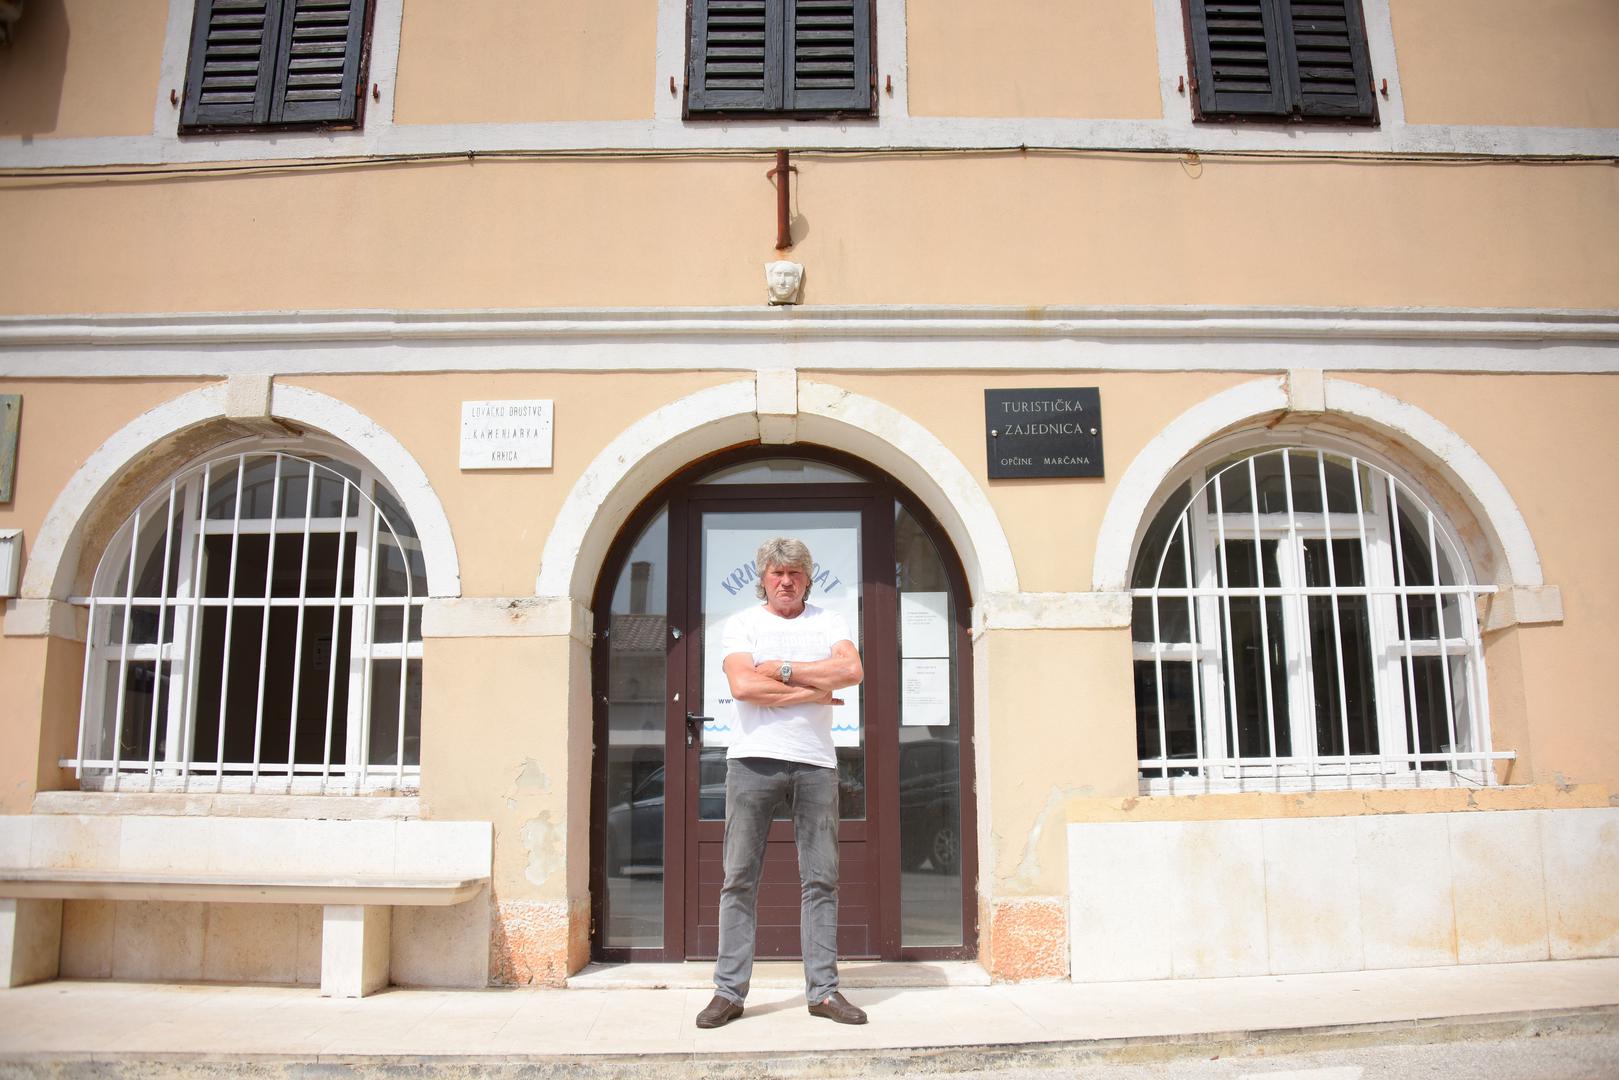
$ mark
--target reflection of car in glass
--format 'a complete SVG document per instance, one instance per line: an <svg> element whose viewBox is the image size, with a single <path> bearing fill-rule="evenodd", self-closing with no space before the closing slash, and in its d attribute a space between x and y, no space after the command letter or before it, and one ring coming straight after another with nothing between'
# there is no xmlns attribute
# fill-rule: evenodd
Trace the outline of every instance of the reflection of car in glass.
<svg viewBox="0 0 1619 1080"><path fill-rule="evenodd" d="M961 848L960 837L958 743L952 740L924 739L900 744L899 751L899 800L901 819L901 864L906 871L920 869L925 865L940 874L954 874L960 871Z"/></svg>
<svg viewBox="0 0 1619 1080"><path fill-rule="evenodd" d="M645 776L632 792L628 800L611 807L607 814L607 859L609 875L661 872L664 858L664 768L660 766ZM704 819L723 820L725 799L725 760L706 760L702 762L701 788L699 792L700 814Z"/></svg>
<svg viewBox="0 0 1619 1080"><path fill-rule="evenodd" d="M899 745L899 801L902 868L909 870L928 868L943 875L960 872L960 834L958 744L952 740L924 739ZM606 815L608 875L661 873L664 855L665 770L660 766L647 774L624 801L612 806ZM726 761L721 757L703 757L698 811L702 820L717 821L724 818ZM865 816L864 786L856 768L864 762L840 761L840 791L844 818Z"/></svg>

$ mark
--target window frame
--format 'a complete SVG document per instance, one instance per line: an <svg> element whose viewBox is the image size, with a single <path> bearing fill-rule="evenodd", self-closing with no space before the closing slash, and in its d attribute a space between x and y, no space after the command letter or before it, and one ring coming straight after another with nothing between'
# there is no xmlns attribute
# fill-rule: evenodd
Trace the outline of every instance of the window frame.
<svg viewBox="0 0 1619 1080"><path fill-rule="evenodd" d="M317 107L287 101L286 83L292 64L290 27L296 17L298 0L265 0L265 35L260 54L260 70L253 100L228 107L211 107L201 101L211 20L217 0L194 0L183 79L177 134L181 136L239 132L317 130L360 130L364 127L373 25L377 0L350 0L351 13L344 53L344 73L333 115L322 115Z"/></svg>
<svg viewBox="0 0 1619 1080"><path fill-rule="evenodd" d="M420 540L401 501L375 467L333 440L311 437L300 439L256 439L223 447L184 465L154 487L110 540L95 570L90 594L69 601L86 610L85 660L76 755L58 763L74 770L84 791L210 791L280 794L415 794L420 784L422 642L420 628L427 592ZM263 761L265 687L278 672L267 664L267 628L272 610L296 609L299 630L293 670L302 665L304 646L318 650L318 620L329 608L331 623L324 762L303 761L291 748L286 762ZM244 607L262 622L253 761L225 760L221 727L218 753L199 761L199 678L210 646L202 640L202 611L226 610L219 709L224 716L226 688L240 662L230 647L231 622ZM233 552L243 536L301 537L299 591L294 598L273 590L271 603L235 590L242 573L236 568L222 597L207 587L208 538L229 536ZM149 666L154 679L168 678L169 692L152 694L146 755L123 758L128 676L135 665ZM392 761L373 761L374 690L380 683L378 663L398 664L397 739ZM307 486L305 513L287 516L279 494L306 465L305 476L342 479L339 516L314 516L315 485ZM332 534L339 538L335 595L310 592L308 544L313 537ZM272 458L272 517L240 513L250 464ZM238 479L231 517L212 516L216 465L230 468ZM162 549L160 598L135 594L135 577ZM380 588L388 548L404 553L402 596ZM136 611L158 610L155 641L131 641ZM343 682L343 761L333 761L336 686ZM378 624L388 609L398 609L399 635L386 637ZM288 743L296 743L303 718L295 700L288 722ZM266 555L266 586L278 544L273 538ZM162 536L148 544L145 530L159 519ZM406 742L413 726L418 740L413 755ZM410 672L415 668L418 691L412 694ZM335 647L346 636L346 652Z"/></svg>
<svg viewBox="0 0 1619 1080"><path fill-rule="evenodd" d="M876 78L878 53L876 0L851 0L850 8L854 19L853 87L847 93L850 99L840 102L835 95L841 92L816 89L795 90L792 84L795 67L792 26L800 0L764 0L766 23L762 98L778 99L751 105L741 91L709 90L704 73L707 46L703 40L711 0L686 0L684 85L681 100L681 117L688 121L780 120L875 119L879 111Z"/></svg>
<svg viewBox="0 0 1619 1080"><path fill-rule="evenodd" d="M1207 6L1219 0L1181 0L1187 62L1192 84L1189 96L1194 123L1279 123L1328 124L1375 127L1381 124L1371 61L1371 43L1363 0L1340 0L1345 11L1346 36L1355 84L1355 104L1340 108L1310 96L1303 85L1300 56L1291 10L1292 0L1252 0L1262 20L1271 88L1269 93L1220 92L1216 87L1211 41L1207 31Z"/></svg>
<svg viewBox="0 0 1619 1080"><path fill-rule="evenodd" d="M1132 666L1140 698L1140 663L1155 664L1151 680L1157 700L1137 701L1138 774L1144 794L1315 788L1487 785L1494 783L1493 762L1515 756L1492 748L1478 600L1495 588L1473 583L1471 566L1453 527L1409 481L1360 447L1315 438L1309 446L1286 443L1257 444L1241 439L1223 441L1179 468L1153 505L1132 562ZM1258 513L1207 506L1219 471L1283 451L1350 460L1367 473L1370 506L1356 484L1357 513L1309 512ZM1348 636L1338 615L1344 597L1365 596L1365 641L1377 751L1350 753L1347 683L1336 688L1344 741L1342 752L1322 753L1318 742L1317 658L1310 647L1316 595L1331 600L1337 656ZM1228 735L1238 708L1224 644L1232 639L1230 598L1245 594L1279 598L1283 626L1264 630L1266 650L1281 642L1284 685L1264 693L1269 753L1244 755ZM1312 586L1304 590L1305 546L1314 541L1354 541L1361 546L1362 585ZM1415 661L1439 656L1448 704L1449 747L1422 748ZM1277 541L1278 580L1257 588L1228 589L1221 551L1231 543L1262 544ZM1184 665L1181 681L1190 690L1193 758L1170 756L1165 674L1171 664ZM1427 521L1432 585L1403 579L1399 517ZM1433 595L1439 618L1435 636L1418 637L1413 629L1410 600L1412 595ZM1176 545L1188 586L1160 587ZM1159 723L1158 746L1153 755L1139 723L1150 705ZM1164 613L1174 604L1180 641L1165 641ZM1274 750L1284 728L1278 702L1286 702L1287 754ZM1346 681L1353 665L1331 663L1327 671ZM1142 602L1150 604L1151 620L1144 633L1138 622ZM1428 768L1417 759L1450 761L1446 772ZM1398 513L1389 504L1390 491L1397 491ZM1176 541L1184 527L1192 543Z"/></svg>

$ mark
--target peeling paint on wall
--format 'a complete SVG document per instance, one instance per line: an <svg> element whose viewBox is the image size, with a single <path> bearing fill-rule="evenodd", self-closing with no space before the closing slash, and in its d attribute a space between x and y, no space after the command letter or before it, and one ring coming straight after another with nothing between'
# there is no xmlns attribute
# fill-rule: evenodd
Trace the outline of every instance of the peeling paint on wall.
<svg viewBox="0 0 1619 1080"><path fill-rule="evenodd" d="M527 757L520 763L514 782L514 789L536 791L542 793L548 793L552 787L549 777L541 768L537 760L532 757Z"/></svg>
<svg viewBox="0 0 1619 1080"><path fill-rule="evenodd" d="M1066 824L1066 801L1070 798L1092 797L1095 789L1088 785L1065 786L1052 785L1045 804L1027 834L1022 856L1009 883L1029 889L1038 888L1041 883L1042 871L1039 847L1048 826L1055 818L1059 824Z"/></svg>
<svg viewBox="0 0 1619 1080"><path fill-rule="evenodd" d="M564 870L563 854L565 838L564 830L552 818L551 811L545 811L526 822L521 831L521 838L528 857L524 870L525 877L533 884L543 887L553 874Z"/></svg>

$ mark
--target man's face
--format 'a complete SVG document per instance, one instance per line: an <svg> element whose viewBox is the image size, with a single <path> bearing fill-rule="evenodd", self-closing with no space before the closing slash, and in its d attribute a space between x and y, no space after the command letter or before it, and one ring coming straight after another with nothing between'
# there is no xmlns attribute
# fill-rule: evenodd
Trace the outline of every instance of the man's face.
<svg viewBox="0 0 1619 1080"><path fill-rule="evenodd" d="M764 580L767 606L781 614L796 614L803 606L810 579L801 568L789 566L771 566L765 571Z"/></svg>

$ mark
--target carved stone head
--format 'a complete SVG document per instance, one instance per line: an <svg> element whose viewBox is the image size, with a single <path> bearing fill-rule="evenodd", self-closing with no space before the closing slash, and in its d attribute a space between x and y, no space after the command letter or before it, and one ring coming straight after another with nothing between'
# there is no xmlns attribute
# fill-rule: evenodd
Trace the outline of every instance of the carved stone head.
<svg viewBox="0 0 1619 1080"><path fill-rule="evenodd" d="M799 303L804 270L802 264L784 260L778 260L766 264L765 273L770 305L790 305Z"/></svg>

